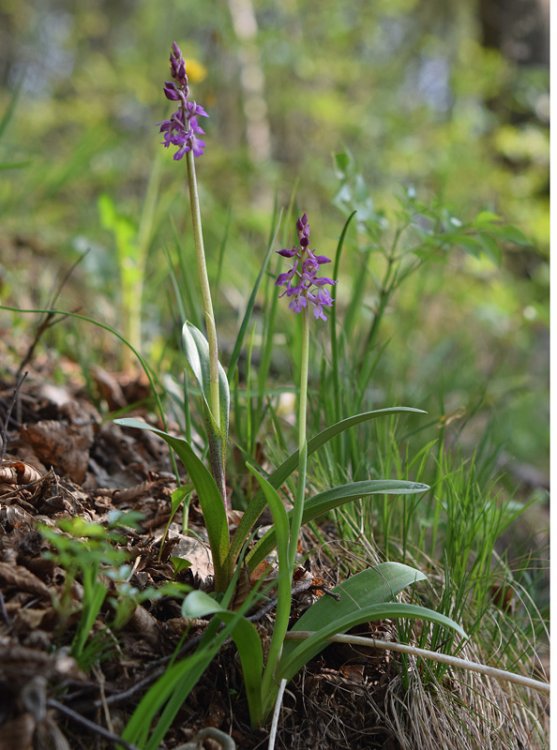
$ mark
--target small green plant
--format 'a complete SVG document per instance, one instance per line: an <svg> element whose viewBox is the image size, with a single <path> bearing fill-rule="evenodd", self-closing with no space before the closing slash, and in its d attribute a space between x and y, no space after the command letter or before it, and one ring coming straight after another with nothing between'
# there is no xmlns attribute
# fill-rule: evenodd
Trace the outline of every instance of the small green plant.
<svg viewBox="0 0 557 750"><path fill-rule="evenodd" d="M46 552L45 557L55 560L66 572L61 594L54 604L59 614L61 631L65 630L68 623L75 617L79 617L71 646L72 654L80 664L86 665L89 658L88 647L95 622L104 604L108 602L114 611L114 617L110 627L117 629L123 627L139 603L168 595L183 596L188 589L185 585L171 582L158 589L150 588L140 591L130 585L128 581L131 570L126 563L129 554L121 547L125 539L125 528L135 528L142 515L133 512L112 514L107 527L81 518L60 519L57 530L43 525L39 530L56 552ZM80 600L77 604L74 588L77 583L83 588Z"/></svg>
<svg viewBox="0 0 557 750"><path fill-rule="evenodd" d="M299 537L302 525L352 500L379 494L413 494L427 492L428 485L400 480L367 480L337 486L308 498L306 482L308 456L356 424L396 413L420 412L403 406L366 412L338 421L309 440L307 436L308 390L312 327L319 319L327 320L325 310L333 308L334 301L327 287L334 287L338 279L319 276L320 267L330 261L310 248L310 225L305 213L297 221L298 244L278 251L279 255L292 261L292 267L275 279L300 325L297 450L268 476L249 462L246 467L260 488L249 500L237 530L230 536L228 525L225 471L229 423L230 397L229 379L219 361L217 335L206 265L194 157L202 155L205 144L197 136L202 133L197 118L208 113L191 99L185 63L178 45L173 44L170 59L172 81L165 84L165 96L178 105L177 111L160 125L165 147L176 145L175 161L185 156L199 279L207 336L187 321L182 330L185 357L201 397L209 452L209 469L189 441L134 419L116 420L122 426L151 430L162 437L181 459L198 496L213 557L215 580L215 597L196 590L184 599L183 612L186 617L213 616L209 630L196 655L176 664L145 695L125 730L124 739L154 750L170 726L180 706L211 659L224 633L234 638L240 657L252 725L262 726L276 701L281 686L326 645L329 637L368 620L403 617L424 619L455 630L463 637L465 633L455 621L426 608L395 602L394 597L409 585L426 577L418 570L392 562L365 571L338 585L334 592L339 601L320 600L299 620L298 627L315 631L309 639L300 643L285 642L291 610L292 586ZM254 590L239 611L229 609L242 565L251 571L275 548L278 556L276 617L266 658L257 628L244 616L259 593ZM267 505L273 517L273 527L256 543L249 545L254 525ZM288 513L277 490L297 470L296 489L293 507ZM164 705L156 727L149 739L149 726ZM241 334L245 334L250 320L245 318ZM237 360L233 357L229 372L233 371Z"/></svg>
<svg viewBox="0 0 557 750"><path fill-rule="evenodd" d="M103 228L112 233L114 239L120 286L120 304L124 338L136 349L140 351L142 342L141 327L141 313L146 261L155 221L155 212L160 180L160 161L155 159L141 212L141 220L138 225L130 218L120 213L110 196L105 193L100 196L98 203L100 217ZM122 354L124 369L129 369L132 359L130 347L124 347Z"/></svg>

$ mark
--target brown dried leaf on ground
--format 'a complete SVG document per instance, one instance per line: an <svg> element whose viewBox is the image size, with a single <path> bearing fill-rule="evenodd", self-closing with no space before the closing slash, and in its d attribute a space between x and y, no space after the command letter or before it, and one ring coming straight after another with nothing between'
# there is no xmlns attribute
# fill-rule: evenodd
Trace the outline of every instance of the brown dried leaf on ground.
<svg viewBox="0 0 557 750"><path fill-rule="evenodd" d="M0 562L0 582L3 590L7 590L11 588L21 591L32 593L38 596L50 599L50 592L48 587L38 578L24 567L10 563Z"/></svg>
<svg viewBox="0 0 557 750"><path fill-rule="evenodd" d="M209 545L198 539L180 534L176 537L171 540L176 543L173 548L173 556L187 560L190 564L190 569L195 579L198 579L202 587L208 578L214 576L214 570L211 552Z"/></svg>
<svg viewBox="0 0 557 750"><path fill-rule="evenodd" d="M13 719L7 721L0 726L0 750L33 750L33 736L35 732L36 723L33 717L30 713L24 713Z"/></svg>
<svg viewBox="0 0 557 750"><path fill-rule="evenodd" d="M65 420L60 421L52 420L43 420L33 424L23 425L20 430L20 436L22 440L32 447L36 455L44 464L52 466L78 483L84 482L89 459L89 450L93 442L94 436L93 425L89 422L78 424L71 423Z"/></svg>
<svg viewBox="0 0 557 750"><path fill-rule="evenodd" d="M15 484L24 485L39 481L42 475L36 468L22 461L4 461L0 468L0 496L2 491L1 489L3 484Z"/></svg>

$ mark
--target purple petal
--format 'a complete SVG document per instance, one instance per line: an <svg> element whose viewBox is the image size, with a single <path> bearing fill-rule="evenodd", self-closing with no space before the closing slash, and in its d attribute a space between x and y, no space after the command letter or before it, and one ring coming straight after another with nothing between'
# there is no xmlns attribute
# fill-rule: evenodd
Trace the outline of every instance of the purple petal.
<svg viewBox="0 0 557 750"><path fill-rule="evenodd" d="M302 311L307 305L307 299L303 296L299 296L292 300L289 304L289 308L293 310L294 312L298 313Z"/></svg>
<svg viewBox="0 0 557 750"><path fill-rule="evenodd" d="M163 89L166 98L173 101L177 101L180 97L175 84L172 82L165 82L165 85Z"/></svg>
<svg viewBox="0 0 557 750"><path fill-rule="evenodd" d="M305 288L301 285L297 285L295 286L291 286L286 289L286 295L289 297L301 295L304 289Z"/></svg>
<svg viewBox="0 0 557 750"><path fill-rule="evenodd" d="M292 278L293 274L293 270L290 270L290 271L282 273L278 276L276 282L275 280L275 285L279 286L283 285L289 281Z"/></svg>
<svg viewBox="0 0 557 750"><path fill-rule="evenodd" d="M173 159L177 161L182 159L185 154L190 150L190 148L189 144L186 144L181 148L174 154Z"/></svg>
<svg viewBox="0 0 557 750"><path fill-rule="evenodd" d="M201 105L194 103L194 114L198 116L209 117L208 113L206 111Z"/></svg>
<svg viewBox="0 0 557 750"><path fill-rule="evenodd" d="M316 305L313 310L315 318L318 319L323 319L321 320L327 321L327 317L320 306Z"/></svg>

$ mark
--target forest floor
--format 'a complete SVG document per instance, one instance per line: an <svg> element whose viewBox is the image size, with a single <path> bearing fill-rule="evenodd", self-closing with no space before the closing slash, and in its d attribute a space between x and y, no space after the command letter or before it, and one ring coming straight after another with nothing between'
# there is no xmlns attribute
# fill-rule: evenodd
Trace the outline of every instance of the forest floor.
<svg viewBox="0 0 557 750"><path fill-rule="evenodd" d="M167 595L134 603L124 624L115 631L111 599L118 601L118 582L102 574L108 593L99 615L94 619L80 662L71 655L84 604L84 587L79 572L70 577L68 558L48 542L40 528L56 530L64 519L78 519L107 528L118 513L131 510L140 514L136 527L125 527L109 548L124 553L129 566L126 581L138 593L173 582L208 588L211 581L201 515L194 495L189 512L189 535L183 535L181 523L171 519L171 495L177 486L166 444L147 431L128 431L103 418L86 391L77 365L52 353L36 355L21 368L21 362L7 363L14 352L0 346L6 364L0 384L0 741L0 750L18 750L131 747L117 740L139 700L175 657L193 651L206 624L182 618L180 596ZM431 747L539 748L526 719L518 721L512 745L503 738L500 719L485 715L477 723L493 721L499 730L465 729L470 743L462 744L452 732L453 719L444 726L432 709L434 694L408 708L401 681L400 659L388 651L363 651L339 644L328 647L287 687L276 748L382 748L386 750L420 747L420 731L431 737ZM161 748L195 747L218 750L218 740L196 738L199 731L210 726L230 734L238 748L266 748L269 730L251 730L234 646L226 645L190 695ZM301 541L309 555L292 609L294 619L328 587L337 584L337 572L308 533ZM95 368L89 376L109 413L143 401L148 395L148 386L141 376L129 377ZM457 703L473 713L478 683L467 683L466 691L451 677L449 687ZM484 696L513 717L517 695L498 687ZM391 622L361 627L358 634L397 638ZM250 614L263 634L272 628L273 610L266 607ZM421 712L420 728L407 729ZM412 680L419 680L421 667L414 665ZM191 562L189 567L175 565L178 558ZM332 524L322 530L334 540Z"/></svg>
<svg viewBox="0 0 557 750"><path fill-rule="evenodd" d="M204 627L202 621L193 625L182 617L179 597L166 596L151 603L137 604L126 625L113 634L107 624L112 611L107 601L92 628L91 639L104 651L87 673L69 653L83 603L83 586L76 576L67 592L68 571L38 528L56 528L62 519L79 519L106 527L113 513L131 510L142 515L137 528L127 528L114 548L124 552L131 569L129 583L140 591L172 581L195 587L210 585L210 566L201 543L192 550L191 537L182 535L180 523L171 522L171 495L177 485L165 444L147 431L127 431L103 419L76 380L71 363L66 363L68 383L53 385L51 365L46 358L32 366L18 389L14 381L0 381L0 422L4 429L0 474L0 750L26 750L38 747L85 748L118 746L116 739L145 690L160 676L180 646L180 655L191 651ZM349 645L329 647L305 672L302 687L298 681L286 695L280 747L295 747L294 735L303 735L305 747L398 747L387 742L389 734L368 719L370 701L376 709L390 679L392 664L388 654L363 655ZM228 730L239 748L262 747L269 733L250 729L233 647L223 649L188 700L164 746L173 748L192 739L198 730L209 726ZM146 397L144 380L113 375L99 369L92 376L110 408L120 408ZM327 586L337 583L334 571L322 568L318 559L313 558L295 601L295 618ZM190 509L190 531L203 540L202 518L194 499ZM263 630L272 624L273 612L266 609L251 616ZM178 573L170 559L180 557L194 563ZM373 635L390 630L387 624L361 631ZM206 747L219 747L213 740L206 740ZM110 594L115 584L105 577Z"/></svg>

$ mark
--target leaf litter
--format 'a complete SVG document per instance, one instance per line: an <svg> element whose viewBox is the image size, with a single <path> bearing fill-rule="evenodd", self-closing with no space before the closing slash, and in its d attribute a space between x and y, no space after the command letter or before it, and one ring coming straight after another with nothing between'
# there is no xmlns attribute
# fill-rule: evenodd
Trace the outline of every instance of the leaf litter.
<svg viewBox="0 0 557 750"><path fill-rule="evenodd" d="M166 444L147 431L126 431L104 419L71 374L65 387L51 384L51 373L29 367L32 372L14 388L15 379L0 382L0 427L2 434L0 469L0 750L18 750L128 747L118 739L138 700L174 658L195 650L207 621L186 621L181 614L181 598L175 591L163 592L168 583L211 589L212 564L201 515L193 495L187 534L172 511L172 494L178 486ZM362 651L349 645L331 644L286 687L277 742L277 748L384 748L533 748L544 746L530 731L531 717L513 714L516 697L497 684L454 682L451 691L423 687L419 662L409 664L414 693L401 683L399 664L388 651ZM219 748L218 729L231 737L238 748L265 748L269 732L250 728L235 648L228 642L188 698L161 748ZM125 565L102 565L99 579L108 592L78 660L70 654L84 605L84 582L79 574L71 578L40 529L56 530L66 522L84 521L83 530L109 529L113 519L128 511L138 514L136 523L120 529L113 548L125 554ZM296 577L293 621L319 595L338 582L338 569L307 531L305 549L316 551ZM107 409L123 409L148 395L143 380L95 369L92 378ZM239 581L235 605L241 604L257 577L272 581L273 563L269 561ZM477 709L478 689L492 707L487 718L475 717L473 730L459 718L467 701ZM396 626L387 622L359 626L359 634L396 640ZM263 633L271 632L274 613L273 600L251 616ZM112 625L118 592L126 592L132 603L117 629ZM328 523L321 533L335 545L335 527ZM239 523L239 511L231 511L230 523Z"/></svg>

